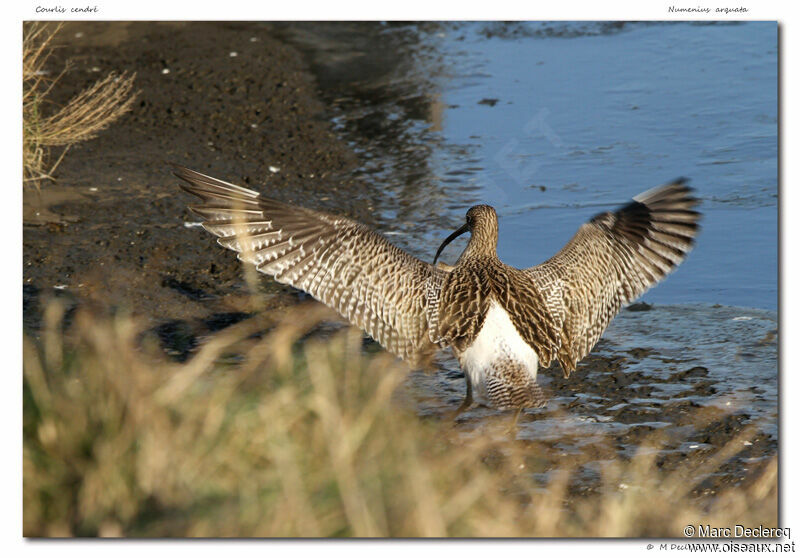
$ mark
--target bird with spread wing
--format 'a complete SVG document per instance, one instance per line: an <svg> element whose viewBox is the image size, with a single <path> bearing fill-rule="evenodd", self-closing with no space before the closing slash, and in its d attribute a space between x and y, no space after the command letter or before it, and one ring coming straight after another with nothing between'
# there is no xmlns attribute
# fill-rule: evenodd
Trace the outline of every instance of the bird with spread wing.
<svg viewBox="0 0 800 558"><path fill-rule="evenodd" d="M467 391L459 412L476 402L503 409L520 409L545 405L546 399L536 380L538 368L557 360L567 377L590 351L617 312L659 281L683 261L695 241L700 213L694 209L699 202L683 178L642 193L616 211L600 213L579 228L577 233L557 254L545 262L523 270L506 265L497 257L498 221L494 208L480 204L467 210L465 224L444 241L430 264L395 246L371 228L347 218L288 204L177 165L174 174L182 180L181 187L202 201L189 208L203 219L202 227L219 238L217 243L238 253L238 257L278 281L304 291L335 310L391 352L415 366L426 361L440 348L451 348L466 375ZM469 231L469 243L453 266L435 265L443 248L456 237Z"/></svg>

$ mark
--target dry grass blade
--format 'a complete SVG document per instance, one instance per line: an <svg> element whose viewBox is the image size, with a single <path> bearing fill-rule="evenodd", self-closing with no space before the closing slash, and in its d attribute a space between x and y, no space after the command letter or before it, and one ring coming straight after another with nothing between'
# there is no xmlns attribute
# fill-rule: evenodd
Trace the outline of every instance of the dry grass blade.
<svg viewBox="0 0 800 558"><path fill-rule="evenodd" d="M55 114L43 120L39 128L39 144L43 146L67 146L91 139L130 109L136 97L133 88L135 74L122 73L120 76L113 72L105 78L97 82L74 97Z"/></svg>
<svg viewBox="0 0 800 558"><path fill-rule="evenodd" d="M130 109L137 95L133 90L135 75L125 72L119 75L113 72L72 98L67 104L49 115L45 115L48 96L68 68L50 79L47 66L53 50L53 41L62 26L36 22L28 25L24 28L23 47L23 152L24 180L38 185L44 179L52 179L52 175L72 145L93 138ZM57 147L63 148L54 163L48 161L48 150Z"/></svg>
<svg viewBox="0 0 800 558"><path fill-rule="evenodd" d="M62 27L60 23L55 26L39 22L35 22L26 27L23 38L23 80L25 84L23 101L27 100L31 95L46 93L49 89L42 91L41 86L46 80L46 64L52 52L52 41ZM57 80L48 80L52 83Z"/></svg>

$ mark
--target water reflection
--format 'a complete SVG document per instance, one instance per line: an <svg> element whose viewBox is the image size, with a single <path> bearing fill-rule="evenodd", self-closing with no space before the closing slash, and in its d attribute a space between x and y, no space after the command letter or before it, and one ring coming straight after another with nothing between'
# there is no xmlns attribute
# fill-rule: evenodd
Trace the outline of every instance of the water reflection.
<svg viewBox="0 0 800 558"><path fill-rule="evenodd" d="M271 24L272 30L301 49L308 58L331 110L330 118L339 134L349 142L362 164L355 174L373 184L379 195L375 201L379 226L399 244L429 260L432 231L451 228L455 223L450 207L453 191L435 175L431 165L431 155L440 145L444 110L440 82L435 78L445 72L443 57L437 48L437 24L401 24L343 23L299 23Z"/></svg>

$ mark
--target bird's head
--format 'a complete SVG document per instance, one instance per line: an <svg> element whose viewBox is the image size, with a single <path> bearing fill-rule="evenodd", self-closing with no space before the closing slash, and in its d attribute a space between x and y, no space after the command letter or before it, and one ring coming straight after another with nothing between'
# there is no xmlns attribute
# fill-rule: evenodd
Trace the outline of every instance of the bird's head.
<svg viewBox="0 0 800 558"><path fill-rule="evenodd" d="M434 266L438 258L445 247L455 239L466 232L471 232L471 237L466 251L479 251L489 253L494 253L496 249L498 233L498 220L496 210L491 206L482 204L471 207L467 212L465 218L465 223L444 240L437 251L433 262Z"/></svg>

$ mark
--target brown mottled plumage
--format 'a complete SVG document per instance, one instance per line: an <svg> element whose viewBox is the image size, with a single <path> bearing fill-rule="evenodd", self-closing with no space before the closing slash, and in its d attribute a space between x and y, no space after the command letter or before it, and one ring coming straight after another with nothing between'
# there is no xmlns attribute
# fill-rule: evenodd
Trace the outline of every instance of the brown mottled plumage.
<svg viewBox="0 0 800 558"><path fill-rule="evenodd" d="M537 368L558 360L566 376L591 349L620 307L636 298L678 265L692 246L700 214L692 209L698 203L682 179L636 196L633 201L615 212L601 213L585 224L561 251L545 263L523 270L504 265L497 256L498 224L494 209L484 204L468 210L465 225L446 240L437 253L460 233L471 232L470 242L453 267L428 264L389 243L384 237L353 220L278 202L254 192L178 166L174 174L186 182L180 187L201 198L203 203L190 209L205 219L203 227L219 237L218 242L275 279L305 291L337 311L393 353L416 364L426 361L438 347L452 347L467 377L467 397L459 410L471 405L474 386L479 401L502 409L544 406L546 399L536 380Z"/></svg>
<svg viewBox="0 0 800 558"><path fill-rule="evenodd" d="M494 361L491 370L486 373L486 388L488 399L497 407L503 409L514 409L546 406L547 398L539 385L525 367L518 362L509 358L502 358Z"/></svg>

